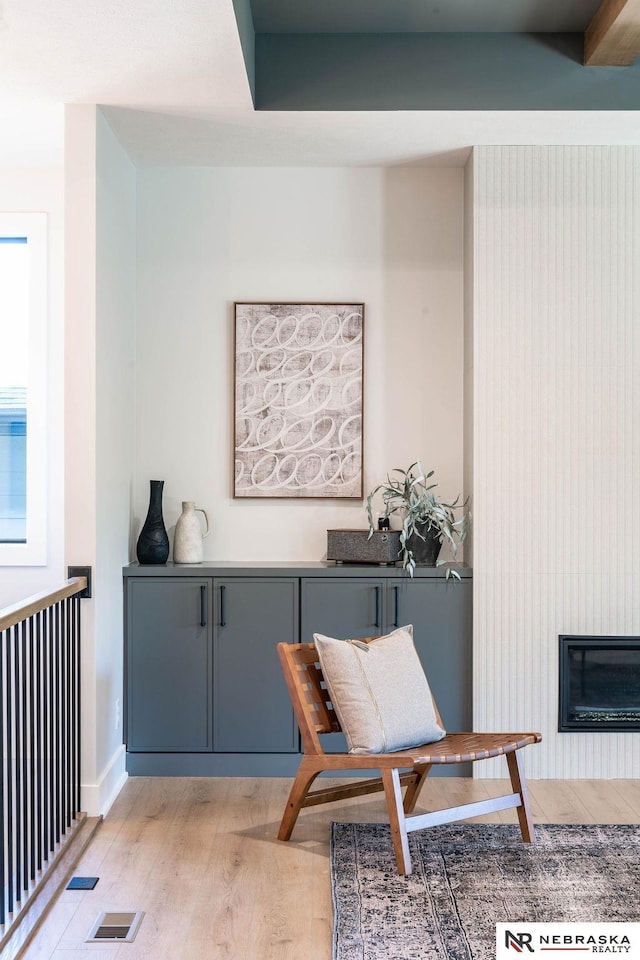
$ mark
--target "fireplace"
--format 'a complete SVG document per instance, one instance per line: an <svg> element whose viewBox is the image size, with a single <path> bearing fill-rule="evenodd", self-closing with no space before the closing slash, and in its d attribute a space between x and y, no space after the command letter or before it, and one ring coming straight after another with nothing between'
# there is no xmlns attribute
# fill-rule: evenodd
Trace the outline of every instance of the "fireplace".
<svg viewBox="0 0 640 960"><path fill-rule="evenodd" d="M593 731L640 730L640 637L586 637L561 635L559 639L560 649L559 692L559 731L563 732L584 730Z"/></svg>

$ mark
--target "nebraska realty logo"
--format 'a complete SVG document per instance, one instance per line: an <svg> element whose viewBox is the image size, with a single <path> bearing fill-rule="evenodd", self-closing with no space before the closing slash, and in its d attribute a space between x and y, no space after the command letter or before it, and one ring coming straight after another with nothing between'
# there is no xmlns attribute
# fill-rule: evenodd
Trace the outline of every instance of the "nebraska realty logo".
<svg viewBox="0 0 640 960"><path fill-rule="evenodd" d="M514 960L517 954L527 956L544 953L548 957L557 956L567 958L578 953L618 955L640 960L640 923L535 923L514 922L496 924L496 960Z"/></svg>

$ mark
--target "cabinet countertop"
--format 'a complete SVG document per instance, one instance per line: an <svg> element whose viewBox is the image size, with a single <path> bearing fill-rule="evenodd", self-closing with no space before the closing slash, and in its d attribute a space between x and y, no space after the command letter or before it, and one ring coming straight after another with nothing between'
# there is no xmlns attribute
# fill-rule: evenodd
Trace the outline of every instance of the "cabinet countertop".
<svg viewBox="0 0 640 960"><path fill-rule="evenodd" d="M335 561L204 561L197 564L176 564L170 561L163 565L141 565L134 562L122 568L124 578L141 577L231 577L235 576L250 577L284 576L297 577L362 577L410 580L400 564L389 565L377 564L339 563ZM462 579L471 579L472 568L464 564L456 563L439 566L417 566L414 575L414 580L431 579L445 579L447 567L457 572Z"/></svg>

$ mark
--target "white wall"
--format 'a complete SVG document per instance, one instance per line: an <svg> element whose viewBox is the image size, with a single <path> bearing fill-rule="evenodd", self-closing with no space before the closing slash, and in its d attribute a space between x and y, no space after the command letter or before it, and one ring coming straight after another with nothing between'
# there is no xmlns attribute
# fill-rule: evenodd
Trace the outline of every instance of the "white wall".
<svg viewBox="0 0 640 960"><path fill-rule="evenodd" d="M97 263L96 288L96 569L95 586L96 624L96 762L99 804L102 810L124 774L124 749L122 745L123 665L122 568L128 561L132 503L134 454L136 245L136 171L102 114L98 110L96 149L96 247Z"/></svg>
<svg viewBox="0 0 640 960"><path fill-rule="evenodd" d="M640 147L485 147L474 150L475 286L474 323L474 655L476 729L541 729L545 741L526 755L527 774L536 777L640 777L640 742L636 733L557 733L558 634L637 636L640 632L640 379L640 269Z"/></svg>
<svg viewBox="0 0 640 960"><path fill-rule="evenodd" d="M64 562L64 481L63 412L64 408L63 345L63 302L64 248L63 173L61 169L16 169L0 168L0 211L38 211L47 213L48 237L48 338L42 346L47 352L47 565L34 567L0 567L0 608L20 601L32 594L52 589L60 585L66 577Z"/></svg>
<svg viewBox="0 0 640 960"><path fill-rule="evenodd" d="M74 106L65 109L65 556L67 564L92 566L95 575L96 543L95 451L96 447L95 281L96 261L96 108L90 105ZM82 600L82 641L81 654L82 724L81 803L83 808L94 815L100 812L86 798L97 782L96 758L95 655L95 598Z"/></svg>
<svg viewBox="0 0 640 960"><path fill-rule="evenodd" d="M65 180L66 188L66 506L65 523L67 564L92 565L94 577L93 599L82 601L82 683L83 701L82 806L90 815L104 811L125 774L121 727L115 728L115 701L122 698L122 658L123 654L121 566L127 561L133 465L134 339L135 305L135 171L100 112L91 104L66 108Z"/></svg>
<svg viewBox="0 0 640 960"><path fill-rule="evenodd" d="M142 169L138 173L137 437L134 542L145 518L149 479L165 479L164 515L171 537L182 500L194 500L209 512L214 533L204 542L206 560L317 560L326 555L326 528L367 526L363 502L232 500L232 331L233 301L365 301L365 491L384 478L386 471L421 457L437 471L443 496L462 491L462 264L463 170L384 169Z"/></svg>

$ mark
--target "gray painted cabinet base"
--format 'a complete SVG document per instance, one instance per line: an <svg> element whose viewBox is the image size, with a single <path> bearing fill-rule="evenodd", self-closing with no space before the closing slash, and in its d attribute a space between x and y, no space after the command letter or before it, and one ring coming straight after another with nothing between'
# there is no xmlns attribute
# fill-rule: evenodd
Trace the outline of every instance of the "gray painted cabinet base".
<svg viewBox="0 0 640 960"><path fill-rule="evenodd" d="M300 760L299 734L276 654L276 642L312 642L314 632L345 638L387 633L397 625L413 623L416 646L446 726L451 730L471 730L471 572L461 566L461 582L446 581L442 569L420 568L411 582L399 568L325 563L298 564L214 564L144 567L134 564L124 569L125 625L125 729L128 773L141 776L294 776ZM432 775L469 776L470 764L432 768ZM344 737L337 735L322 739L326 750L344 750Z"/></svg>

